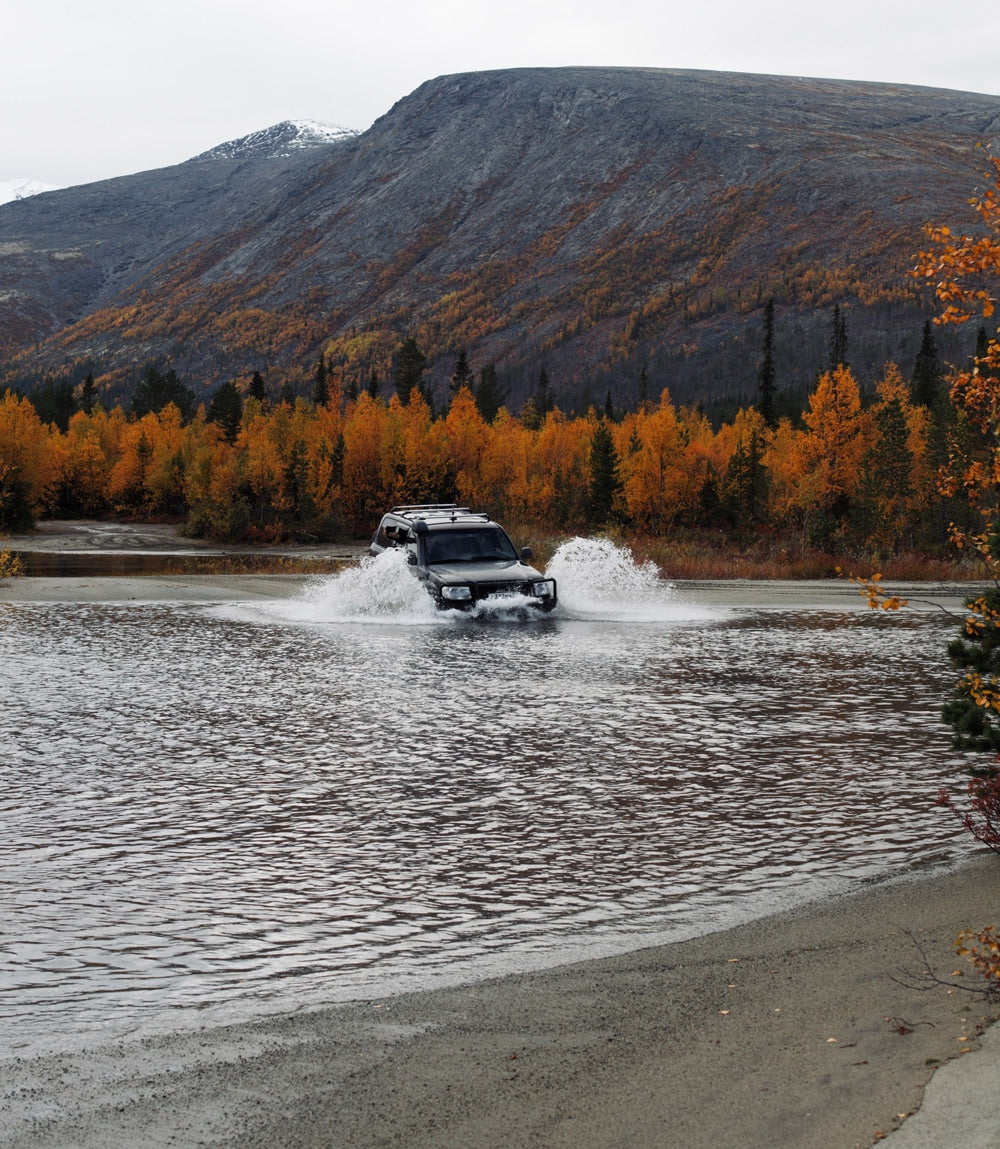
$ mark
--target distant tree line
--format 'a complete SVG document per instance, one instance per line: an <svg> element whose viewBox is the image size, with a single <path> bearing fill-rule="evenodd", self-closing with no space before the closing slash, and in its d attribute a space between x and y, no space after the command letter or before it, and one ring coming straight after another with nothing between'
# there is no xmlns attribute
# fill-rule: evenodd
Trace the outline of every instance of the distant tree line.
<svg viewBox="0 0 1000 1149"><path fill-rule="evenodd" d="M193 534L229 539L274 540L293 535L321 538L365 534L387 503L460 501L563 532L618 526L658 536L678 527L785 532L801 548L853 549L878 554L941 548L962 506L937 492L936 475L958 438L966 450L973 436L949 404L930 323L908 381L892 363L863 391L851 370L846 325L839 309L832 316L829 360L803 410L789 411L774 369L773 304L766 306L758 367L758 401L715 427L698 408L676 407L665 389L652 398L649 374L641 372L636 409L620 410L609 391L602 406L572 416L560 410L544 367L526 401L513 413L494 364L474 369L463 351L456 355L445 408L437 412L425 382L426 361L414 339L401 342L394 359L388 399L374 370L365 387L349 385L319 357L311 399L269 390L261 374L220 385L206 406L172 369L145 368L128 409L101 405L91 377L76 386L48 383L28 397L8 391L0 402L0 528L19 529L41 515L119 515L181 518Z"/></svg>

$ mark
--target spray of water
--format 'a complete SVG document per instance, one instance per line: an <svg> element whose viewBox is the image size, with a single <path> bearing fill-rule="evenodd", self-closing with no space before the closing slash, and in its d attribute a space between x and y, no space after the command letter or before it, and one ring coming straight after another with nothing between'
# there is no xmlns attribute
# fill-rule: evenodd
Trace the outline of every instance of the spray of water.
<svg viewBox="0 0 1000 1149"><path fill-rule="evenodd" d="M408 567L405 553L400 550L387 550L377 556L365 556L357 566L343 571L337 575L318 579L310 583L294 606L304 621L349 621L407 623L434 623L439 617L430 596Z"/></svg>
<svg viewBox="0 0 1000 1149"><path fill-rule="evenodd" d="M637 563L629 548L616 546L610 539L576 537L560 546L549 563L546 573L558 581L559 612L565 617L617 621L666 621L692 618L692 606L676 602L673 586L661 578L653 562Z"/></svg>
<svg viewBox="0 0 1000 1149"><path fill-rule="evenodd" d="M269 605L269 612L293 621L386 623L410 625L460 624L472 621L509 622L537 621L548 617L603 621L683 621L710 613L677 601L671 584L661 579L654 563L637 563L630 550L603 538L576 538L559 547L545 572L558 581L559 603L553 615L540 615L530 599L514 596L484 600L469 611L438 611L423 585L415 578L402 551L388 550L375 557L364 557L359 564L336 575L313 580L298 599Z"/></svg>

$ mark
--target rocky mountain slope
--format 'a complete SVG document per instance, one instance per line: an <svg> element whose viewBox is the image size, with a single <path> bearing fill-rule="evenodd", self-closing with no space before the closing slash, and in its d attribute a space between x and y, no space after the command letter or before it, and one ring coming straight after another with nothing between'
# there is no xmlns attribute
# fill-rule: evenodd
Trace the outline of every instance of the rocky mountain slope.
<svg viewBox="0 0 1000 1149"><path fill-rule="evenodd" d="M359 136L343 133L289 147L296 125L280 125L177 166L0 205L0 378L26 386L46 374L93 372L110 397L125 395L146 363L170 364L197 389L260 370L272 385L288 380L304 391L320 353L347 381L389 376L394 348L411 334L429 358L429 375L440 394L463 347L474 369L494 362L514 401L527 394L543 365L566 406L612 391L621 403L633 399L644 367L652 394L667 385L678 401L752 397L764 301L776 301L779 386L805 386L824 363L830 312L837 303L848 317L849 359L864 372L893 357L908 371L932 305L905 276L927 220L972 221L967 203L986 166L975 145L1000 138L1000 98L894 85L649 69L562 67L443 76L425 83Z"/></svg>

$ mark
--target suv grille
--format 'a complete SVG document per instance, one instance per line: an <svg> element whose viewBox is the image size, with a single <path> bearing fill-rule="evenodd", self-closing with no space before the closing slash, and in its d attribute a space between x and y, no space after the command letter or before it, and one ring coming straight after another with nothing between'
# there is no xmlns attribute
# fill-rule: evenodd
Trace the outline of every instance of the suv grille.
<svg viewBox="0 0 1000 1149"><path fill-rule="evenodd" d="M519 594L530 595L530 585L525 582L476 582L471 585L474 598L478 601L496 594Z"/></svg>

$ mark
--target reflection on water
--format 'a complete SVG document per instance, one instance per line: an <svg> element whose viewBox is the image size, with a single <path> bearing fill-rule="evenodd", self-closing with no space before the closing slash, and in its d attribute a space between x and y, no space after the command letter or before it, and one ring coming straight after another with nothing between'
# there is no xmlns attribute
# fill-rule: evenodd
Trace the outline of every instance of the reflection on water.
<svg viewBox="0 0 1000 1149"><path fill-rule="evenodd" d="M0 723L0 1022L16 1050L75 1031L168 1024L195 1008L238 1018L266 1008L376 994L389 986L551 963L700 932L850 883L958 857L970 844L932 797L956 767L936 714L951 677L942 655L946 629L936 618L825 613L710 612L675 603L662 585L640 587L623 603L562 571L560 612L532 622L436 615L386 561L319 583L296 602L256 606L8 604L0 609L0 648L6 688ZM382 583L383 605L371 612L365 581Z"/></svg>

